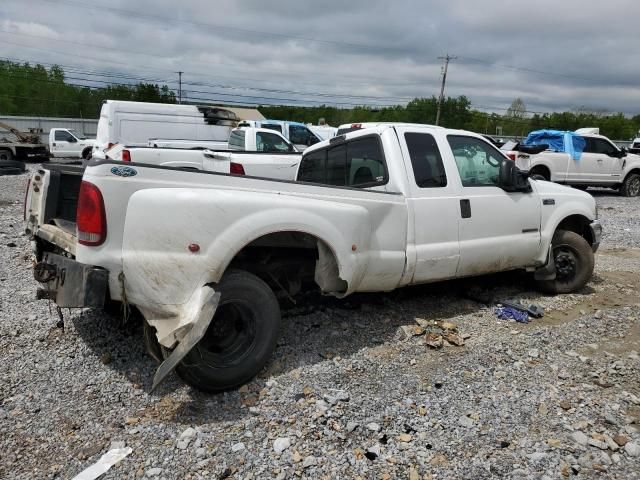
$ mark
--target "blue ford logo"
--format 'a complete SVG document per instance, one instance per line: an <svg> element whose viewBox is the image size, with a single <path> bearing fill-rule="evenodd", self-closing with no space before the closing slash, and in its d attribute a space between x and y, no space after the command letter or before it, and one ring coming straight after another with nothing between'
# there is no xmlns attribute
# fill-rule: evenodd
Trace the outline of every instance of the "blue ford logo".
<svg viewBox="0 0 640 480"><path fill-rule="evenodd" d="M111 173L118 176L127 177L131 177L137 175L137 172L134 168L126 166L115 166L111 168Z"/></svg>

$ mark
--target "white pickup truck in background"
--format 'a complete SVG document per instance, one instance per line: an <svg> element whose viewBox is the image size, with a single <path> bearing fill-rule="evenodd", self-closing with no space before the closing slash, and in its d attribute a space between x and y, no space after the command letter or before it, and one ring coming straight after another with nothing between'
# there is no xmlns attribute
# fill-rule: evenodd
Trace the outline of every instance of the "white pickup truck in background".
<svg viewBox="0 0 640 480"><path fill-rule="evenodd" d="M56 157L81 158L86 159L91 158L93 150L97 143L96 139L89 139L72 129L60 128L51 128L49 135L49 149L51 156Z"/></svg>
<svg viewBox="0 0 640 480"><path fill-rule="evenodd" d="M301 152L310 146L319 142L323 139L311 130L307 125L298 122L275 120L265 120L255 121L243 120L237 125L240 127L247 127L264 128L276 131L281 134L287 139Z"/></svg>
<svg viewBox="0 0 640 480"><path fill-rule="evenodd" d="M171 148L127 147L119 144L106 152L109 159L178 168L183 168L262 177L286 180L294 180L301 156L293 145L280 134L272 130L248 127L243 127L232 130L224 150Z"/></svg>
<svg viewBox="0 0 640 480"><path fill-rule="evenodd" d="M619 148L605 136L600 135L598 128L586 128L573 131L585 141L584 149L581 154L575 156L563 151L555 151L523 146L512 142L505 144L502 148L521 170L528 171L532 177L540 178L585 189L590 186L611 187L619 190L623 196L640 196L640 156Z"/></svg>
<svg viewBox="0 0 640 480"><path fill-rule="evenodd" d="M101 307L107 298L136 306L143 316L148 351L161 363L154 379L154 388L174 369L187 383L205 391L220 391L245 383L264 367L276 345L281 318L279 304L310 288L341 298L355 292L382 292L410 285L516 269L531 271L542 290L554 293L574 292L584 287L591 277L601 234L594 198L584 192L543 181L531 180L498 150L476 133L421 125L397 124L355 131L315 145L302 156L296 181L282 181L111 161L91 161L86 168L48 165L33 173L25 201L26 232L32 238L38 262L33 274L44 286L39 295L53 300L61 307Z"/></svg>

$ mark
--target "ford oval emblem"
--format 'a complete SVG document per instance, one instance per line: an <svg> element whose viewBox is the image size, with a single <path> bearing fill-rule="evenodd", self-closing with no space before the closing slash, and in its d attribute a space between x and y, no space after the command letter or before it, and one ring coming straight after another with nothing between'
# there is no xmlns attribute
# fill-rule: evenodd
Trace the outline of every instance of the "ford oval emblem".
<svg viewBox="0 0 640 480"><path fill-rule="evenodd" d="M111 168L111 173L118 176L127 177L131 177L137 175L138 172L133 168L128 166L115 166Z"/></svg>

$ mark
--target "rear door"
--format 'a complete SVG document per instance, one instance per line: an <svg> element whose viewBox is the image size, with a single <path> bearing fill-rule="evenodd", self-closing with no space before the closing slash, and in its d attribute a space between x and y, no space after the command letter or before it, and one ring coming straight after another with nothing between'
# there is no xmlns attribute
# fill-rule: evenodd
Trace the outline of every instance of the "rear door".
<svg viewBox="0 0 640 480"><path fill-rule="evenodd" d="M415 267L411 283L422 283L455 277L460 256L458 237L458 221L459 217L458 204L459 198L458 185L450 178L456 178L457 174L452 164L448 164L448 172L442 158L441 149L434 135L424 129L417 129L409 127L396 127L400 142L408 178L410 194L407 199L409 213L408 256L412 255L411 250L412 243L415 251Z"/></svg>
<svg viewBox="0 0 640 480"><path fill-rule="evenodd" d="M456 166L459 175L455 177L459 186L458 213L460 260L458 264L456 275L460 277L507 270L533 265L539 253L540 243L540 198L533 192L506 192L498 186L499 165L505 158L494 146L479 138L471 136L450 134L445 137L450 149L446 150L446 155L452 156L451 163Z"/></svg>

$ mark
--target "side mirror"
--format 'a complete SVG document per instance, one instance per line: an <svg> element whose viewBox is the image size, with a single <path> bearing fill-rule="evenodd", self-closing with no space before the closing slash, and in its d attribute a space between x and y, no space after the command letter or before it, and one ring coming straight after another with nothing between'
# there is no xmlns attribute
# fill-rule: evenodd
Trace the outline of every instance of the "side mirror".
<svg viewBox="0 0 640 480"><path fill-rule="evenodd" d="M627 148L625 147L621 147L620 150L620 158L627 156L628 152Z"/></svg>
<svg viewBox="0 0 640 480"><path fill-rule="evenodd" d="M498 180L500 188L508 192L527 192L531 191L531 186L529 183L527 174L518 169L514 162L508 159L504 159L499 166L499 176Z"/></svg>
<svg viewBox="0 0 640 480"><path fill-rule="evenodd" d="M77 143L78 140L74 137L73 136L69 136L68 138L68 142L71 143Z"/></svg>

